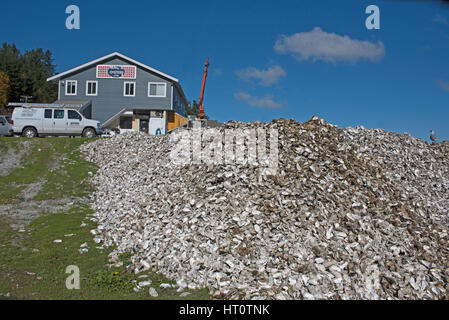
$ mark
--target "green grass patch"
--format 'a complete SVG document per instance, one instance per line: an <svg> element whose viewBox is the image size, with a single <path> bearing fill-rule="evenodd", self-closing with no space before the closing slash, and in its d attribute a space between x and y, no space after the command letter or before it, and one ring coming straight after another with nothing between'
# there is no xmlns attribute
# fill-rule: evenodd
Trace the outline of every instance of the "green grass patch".
<svg viewBox="0 0 449 320"><path fill-rule="evenodd" d="M95 172L95 166L85 161L80 154L79 147L89 140L79 138L75 139L63 138L32 139L14 138L0 138L0 144L2 152L7 152L7 146L15 150L19 149L22 142L27 141L31 142L30 150L23 157L21 167L14 170L8 175L4 177L0 177L0 204L5 204L18 202L22 201L19 193L29 185L41 181L43 185L42 189L33 200L39 201L43 200L58 199L66 197L83 197L93 190L87 180L89 171Z"/></svg>
<svg viewBox="0 0 449 320"><path fill-rule="evenodd" d="M49 161L51 161L54 149L50 140L36 139L32 141L29 153L25 154L22 160L24 164L22 168L18 168L14 170L7 176L0 179L0 182L8 183L12 182L20 185L32 183L38 181L38 178L45 176L48 171L46 165ZM19 139L22 141L31 141L28 139ZM11 138L14 142L15 138Z"/></svg>
<svg viewBox="0 0 449 320"><path fill-rule="evenodd" d="M89 206L76 205L70 211L53 214L43 214L28 225L23 233L10 229L11 222L8 217L0 216L0 294L9 293L9 298L16 299L71 300L152 299L148 293L149 287L145 288L138 292L133 291L135 281L146 281L124 268L108 268L108 256L114 248L98 249L101 245L95 244L90 230L95 229L97 225L88 218L93 213ZM0 178L0 204L19 205L23 200L22 191L29 185L41 181L45 181L40 191L31 201L80 197L85 197L93 190L88 181L89 172L95 173L96 166L82 159L79 148L87 139L50 138L48 139L32 139L29 153L23 157L22 167L14 170L7 176ZM146 273L152 281L152 286L160 294L157 299L209 299L208 289L193 291L191 295L185 298L181 298L174 288L160 289L160 283L174 283L157 272L152 271ZM66 273L67 266L78 266L80 271L80 290L67 290L66 279L71 275ZM6 152L11 148L17 151L26 139L0 138L0 152ZM131 253L127 253L120 256L125 266L129 264ZM78 251L83 243L88 243L89 252L82 254ZM54 240L62 240L62 243L55 243ZM87 225L81 228L83 222Z"/></svg>
<svg viewBox="0 0 449 320"><path fill-rule="evenodd" d="M8 152L11 149L16 151L20 149L21 144L19 139L15 139L8 137L0 137L0 153L4 153Z"/></svg>
<svg viewBox="0 0 449 320"><path fill-rule="evenodd" d="M146 273L153 282L153 287L158 291L159 295L158 299L181 299L175 288L161 289L160 283L174 283L154 271L136 275L128 271L124 267L116 268L108 268L108 256L112 249L96 249L99 245L94 242L90 230L95 228L95 224L85 218L93 212L87 207L77 207L66 213L44 215L31 223L27 229L26 238L21 241L19 245L12 243L16 233L8 227L8 222L0 219L0 240L2 244L0 248L0 293L10 293L10 298L17 299L71 300L75 299L79 300L94 299L104 300L117 299L152 299L148 294L149 287L135 293L133 280L142 281L146 280L137 277ZM80 290L68 290L65 284L68 276L65 272L67 267L73 265L80 268ZM209 299L209 294L207 289L192 292L186 299ZM82 243L87 243L89 247L89 252L82 254L78 251ZM125 265L129 260L130 254L125 254L123 258ZM79 227L84 220L86 227ZM62 240L62 243L54 243L54 240ZM64 237L72 233L73 237Z"/></svg>
<svg viewBox="0 0 449 320"><path fill-rule="evenodd" d="M57 144L54 146L61 149L57 152L62 155L59 159L55 160L60 162L60 166L47 174L46 178L46 182L41 191L34 199L38 201L52 199L64 198L68 196L73 197L84 197L94 190L88 182L89 172L96 173L96 166L84 160L81 155L79 148L87 140L83 139L67 139L69 143L63 144Z"/></svg>

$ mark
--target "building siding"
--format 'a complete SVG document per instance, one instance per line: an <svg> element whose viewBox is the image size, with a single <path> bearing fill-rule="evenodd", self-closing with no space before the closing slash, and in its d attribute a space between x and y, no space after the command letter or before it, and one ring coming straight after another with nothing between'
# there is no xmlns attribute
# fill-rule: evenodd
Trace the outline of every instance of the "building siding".
<svg viewBox="0 0 449 320"><path fill-rule="evenodd" d="M88 68L66 76L60 79L59 92L59 96L61 100L88 100L92 101L92 118L103 123L124 109L135 110L173 110L174 106L179 114L185 114L185 107L182 97L176 100L183 101L172 107L172 94L179 96L178 91L171 81L138 66L135 80L121 79L96 79L96 65L93 65ZM162 98L158 97L148 97L148 82L159 82L166 83L166 97ZM65 82L68 80L73 80L77 81L77 95L66 95L66 87L61 81ZM136 82L135 97L124 97L124 82ZM86 96L86 82L89 81L98 81L97 96ZM133 65L128 62L119 58L115 58L108 61L102 61L99 65Z"/></svg>

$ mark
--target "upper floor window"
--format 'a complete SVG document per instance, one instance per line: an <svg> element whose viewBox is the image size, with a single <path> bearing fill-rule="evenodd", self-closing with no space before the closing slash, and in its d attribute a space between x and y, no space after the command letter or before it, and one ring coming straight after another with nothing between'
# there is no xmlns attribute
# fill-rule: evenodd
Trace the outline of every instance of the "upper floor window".
<svg viewBox="0 0 449 320"><path fill-rule="evenodd" d="M134 82L125 82L124 85L124 96L127 97L134 97L135 95L136 83Z"/></svg>
<svg viewBox="0 0 449 320"><path fill-rule="evenodd" d="M97 96L98 92L98 81L87 81L86 84L86 96Z"/></svg>
<svg viewBox="0 0 449 320"><path fill-rule="evenodd" d="M177 91L175 91L173 96L174 98L174 105L177 106L179 105L179 97Z"/></svg>
<svg viewBox="0 0 449 320"><path fill-rule="evenodd" d="M150 82L149 84L148 91L148 96L151 97L166 97L166 83L154 83Z"/></svg>
<svg viewBox="0 0 449 320"><path fill-rule="evenodd" d="M77 81L75 80L67 80L66 83L66 95L77 95Z"/></svg>

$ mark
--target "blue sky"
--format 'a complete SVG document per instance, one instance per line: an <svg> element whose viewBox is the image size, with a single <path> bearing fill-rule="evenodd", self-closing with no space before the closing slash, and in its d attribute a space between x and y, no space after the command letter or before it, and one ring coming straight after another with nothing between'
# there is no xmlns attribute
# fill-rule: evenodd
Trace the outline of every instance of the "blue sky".
<svg viewBox="0 0 449 320"><path fill-rule="evenodd" d="M212 59L205 100L206 112L210 118L219 120L268 121L280 117L305 121L315 114L340 127L362 125L369 128L381 128L402 133L406 132L428 141L429 130L434 129L442 140L449 140L449 7L430 1L364 1L356 0L328 1L251 1L247 0L229 1L74 1L9 1L2 4L2 18L0 22L0 42L14 42L22 50L40 47L52 50L58 73L115 51L120 52L166 73L179 78L189 100L199 99L204 62L208 56ZM81 30L67 30L65 8L72 4L78 5L81 12ZM376 4L380 9L381 30L366 30L366 6Z"/></svg>

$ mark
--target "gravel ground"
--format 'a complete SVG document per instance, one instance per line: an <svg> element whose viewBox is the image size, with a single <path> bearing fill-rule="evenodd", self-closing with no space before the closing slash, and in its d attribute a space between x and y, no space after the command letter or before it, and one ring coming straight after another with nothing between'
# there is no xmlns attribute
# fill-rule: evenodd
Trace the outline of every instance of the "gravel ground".
<svg viewBox="0 0 449 320"><path fill-rule="evenodd" d="M15 169L20 168L22 160L26 155L29 151L31 145L31 141L25 141L20 143L21 147L17 150L13 149L9 149L6 153L0 153L0 176L6 176L10 173Z"/></svg>
<svg viewBox="0 0 449 320"><path fill-rule="evenodd" d="M89 202L89 199L68 198L64 199L51 200L39 201L26 201L16 204L0 205L0 216L6 217L12 228L17 231L22 230L42 214L47 213L58 213L71 211L69 210L78 204L85 204Z"/></svg>

